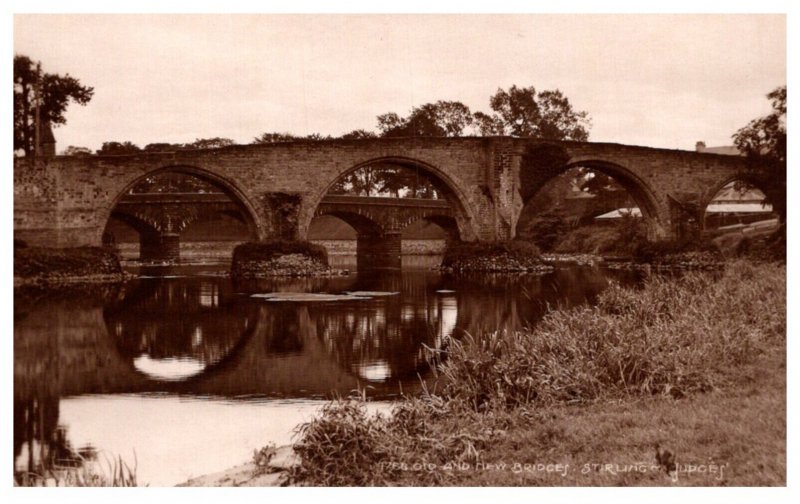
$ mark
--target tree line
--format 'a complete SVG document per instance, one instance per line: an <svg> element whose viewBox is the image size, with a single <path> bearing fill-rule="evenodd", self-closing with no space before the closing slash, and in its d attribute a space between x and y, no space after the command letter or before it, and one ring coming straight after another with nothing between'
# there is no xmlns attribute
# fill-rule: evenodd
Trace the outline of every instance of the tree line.
<svg viewBox="0 0 800 504"><path fill-rule="evenodd" d="M548 140L588 140L591 123L587 111L576 111L560 90L537 91L533 86L519 87L513 85L507 89L498 88L489 101L491 112L473 111L462 102L441 100L413 107L405 117L391 111L377 116L376 131L356 129L337 137L318 133L299 135L286 132L265 132L253 139L250 144L270 144L279 142L404 137L446 137L506 135L520 137L532 137ZM85 105L91 100L94 90L69 75L43 74L28 56L14 55L14 148L29 156L34 153L35 111L38 103L40 123L58 126L66 123L65 112L70 102ZM153 143L140 147L130 141L107 141L95 152L100 155L111 154L217 148L236 144L231 138L216 137L196 140L189 143ZM62 153L66 155L89 155L92 151L86 147L69 146Z"/></svg>
<svg viewBox="0 0 800 504"><path fill-rule="evenodd" d="M507 90L500 88L490 99L491 115L480 111L473 112L462 102L441 100L413 107L405 117L391 111L377 116L377 132L364 129L356 129L337 137L318 133L299 135L286 132L266 132L254 138L250 144L270 144L282 142L404 137L433 137L498 136L534 137L546 140L567 140L586 141L589 136L590 120L587 112L574 110L568 99L558 90L537 92L533 86L519 87L513 85ZM152 143L141 148L129 141L121 142L115 141L105 142L96 153L101 155L174 150L187 150L217 148L236 144L232 139L216 137L207 139L198 139L190 143ZM63 154L70 155L91 154L87 148L69 147Z"/></svg>

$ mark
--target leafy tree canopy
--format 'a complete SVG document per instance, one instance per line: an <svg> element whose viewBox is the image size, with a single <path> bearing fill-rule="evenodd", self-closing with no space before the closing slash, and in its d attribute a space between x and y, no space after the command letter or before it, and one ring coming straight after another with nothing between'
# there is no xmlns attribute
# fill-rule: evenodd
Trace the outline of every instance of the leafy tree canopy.
<svg viewBox="0 0 800 504"><path fill-rule="evenodd" d="M118 155L133 154L141 152L141 148L129 141L121 142L112 141L103 143L101 149L97 150L97 155Z"/></svg>
<svg viewBox="0 0 800 504"><path fill-rule="evenodd" d="M35 145L36 87L37 80L40 88L39 103L39 117L42 125L48 124L58 126L66 123L65 112L70 102L86 105L92 98L94 91L92 87L82 86L79 80L67 74L63 76L56 74L45 73L39 74L36 64L29 57L22 55L15 55L13 68L14 78L14 150L23 150L26 156L34 155Z"/></svg>
<svg viewBox="0 0 800 504"><path fill-rule="evenodd" d="M89 148L76 146L68 146L62 153L62 155L67 156L82 156L91 155L92 151Z"/></svg>
<svg viewBox="0 0 800 504"><path fill-rule="evenodd" d="M772 103L772 112L766 116L752 120L744 127L738 130L732 137L737 148L752 161L749 173L744 174L745 180L763 191L766 197L766 202L771 204L783 223L786 219L786 132L787 90L786 85L775 89L766 96Z"/></svg>
<svg viewBox="0 0 800 504"><path fill-rule="evenodd" d="M277 132L267 132L255 138L250 144L266 144L301 141L312 141L327 140L334 139L329 135L323 135L319 133L314 133L304 136L298 136L285 132L281 133Z"/></svg>
<svg viewBox="0 0 800 504"><path fill-rule="evenodd" d="M513 84L507 91L501 88L490 98L491 115L479 110L473 113L465 104L455 101L439 101L412 108L407 118L390 111L377 117L379 131L382 137L457 137L472 134L487 136L507 135L519 137L531 137L546 140L567 140L584 141L588 140L591 123L587 112L574 110L568 99L557 89L537 92L534 87L519 88Z"/></svg>
<svg viewBox="0 0 800 504"><path fill-rule="evenodd" d="M509 135L519 137L530 137L546 140L565 140L584 141L588 140L591 123L587 112L574 110L568 99L558 90L541 91L537 93L534 87L518 88L513 84L507 91L499 88L490 100L490 106L494 112L491 116L481 113L476 118L482 135Z"/></svg>
<svg viewBox="0 0 800 504"><path fill-rule="evenodd" d="M378 127L383 137L451 137L464 136L465 128L473 123L473 119L470 109L462 103L453 101L444 101L440 100L435 103L430 103L412 108L410 115L405 119L392 112L378 116Z"/></svg>

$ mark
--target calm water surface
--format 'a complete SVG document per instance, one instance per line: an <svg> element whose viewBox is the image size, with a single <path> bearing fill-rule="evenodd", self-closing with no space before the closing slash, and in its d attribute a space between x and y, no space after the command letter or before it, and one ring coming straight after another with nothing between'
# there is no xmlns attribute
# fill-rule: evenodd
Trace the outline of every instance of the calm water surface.
<svg viewBox="0 0 800 504"><path fill-rule="evenodd" d="M62 291L16 290L14 306L14 471L41 471L41 461L74 462L73 452L121 457L131 464L136 457L140 484L173 485L194 476L217 471L248 461L254 449L270 442L289 444L295 426L313 417L327 398L365 389L374 410L388 410L390 399L419 389L421 379L428 379L434 350L443 350L454 337L496 329L519 329L535 324L550 306L572 306L593 301L612 275L622 282L637 281L631 275L584 267L563 268L545 275L481 275L454 277L420 269L439 260L434 257L406 258L403 272L307 279L260 280L238 284L219 274L227 265L214 266L140 269L139 278L117 287L87 288ZM322 302L275 301L252 294L283 292L338 293L356 291L381 292L368 298Z"/></svg>

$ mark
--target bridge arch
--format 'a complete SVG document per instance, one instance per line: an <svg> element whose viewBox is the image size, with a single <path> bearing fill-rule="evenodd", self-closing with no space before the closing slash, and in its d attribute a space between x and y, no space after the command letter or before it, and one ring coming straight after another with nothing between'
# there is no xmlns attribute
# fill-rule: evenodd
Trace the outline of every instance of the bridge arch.
<svg viewBox="0 0 800 504"><path fill-rule="evenodd" d="M541 144L532 148L524 155L520 171L520 188L523 204L520 215L524 213L530 205L534 203L537 197L548 182L570 170L578 168L586 168L608 176L621 186L634 201L640 210L650 239L655 239L667 235L670 219L667 210L659 201L653 188L630 167L617 160L613 161L595 156L570 156L563 146L552 144Z"/></svg>
<svg viewBox="0 0 800 504"><path fill-rule="evenodd" d="M267 231L255 204L235 182L212 171L192 165L181 164L165 165L142 173L133 180L129 182L116 194L108 205L101 209L101 223L103 223L96 238L95 242L100 244L105 225L109 220L122 199L129 194L130 190L147 178L168 173L185 174L209 182L220 189L236 203L241 206L245 213L248 227L258 239L262 239L266 236Z"/></svg>
<svg viewBox="0 0 800 504"><path fill-rule="evenodd" d="M589 159L573 159L567 164L562 172L575 168L583 167L595 170L611 177L628 192L637 204L648 227L663 227L664 223L655 194L651 188L629 168L614 162L591 158Z"/></svg>
<svg viewBox="0 0 800 504"><path fill-rule="evenodd" d="M188 165L168 165L141 174L127 184L114 198L103 219L102 242L113 243L112 224L115 220L127 224L139 234L139 259L149 261L174 261L179 259L184 232L192 223L212 220L224 210L240 214L239 219L243 221L243 234L249 237L261 237L258 214L248 197L232 182L210 171ZM149 179L153 181L154 191L146 183L144 188L136 188ZM177 179L172 181L169 177L176 175Z"/></svg>
<svg viewBox="0 0 800 504"><path fill-rule="evenodd" d="M759 202L763 204L765 199L769 201L769 189L765 183L754 173L749 173L743 172L725 177L709 188L707 192L704 192L698 208L698 221L702 230L707 231L713 231L716 227L709 224L709 207L726 188L732 184L739 182L745 184L745 189L756 189L764 198ZM769 205L772 207L771 218L778 219L778 213L774 205ZM728 211L734 215L737 211L732 209Z"/></svg>
<svg viewBox="0 0 800 504"><path fill-rule="evenodd" d="M446 172L429 163L416 158L401 156L383 156L369 159L351 166L341 171L319 191L309 199L309 204L299 222L299 233L301 237L307 236L309 227L322 201L340 179L362 168L376 164L392 164L401 167L419 169L429 177L446 200L452 207L456 216L456 220L459 238L468 241L476 239L477 233L474 226L475 216L472 207L467 204L468 198L464 188L460 187Z"/></svg>

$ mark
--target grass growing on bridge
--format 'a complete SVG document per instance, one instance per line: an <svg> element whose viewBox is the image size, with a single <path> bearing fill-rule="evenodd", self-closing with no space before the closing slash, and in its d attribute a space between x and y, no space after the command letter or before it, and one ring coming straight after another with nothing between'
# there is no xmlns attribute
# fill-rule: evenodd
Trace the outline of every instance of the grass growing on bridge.
<svg viewBox="0 0 800 504"><path fill-rule="evenodd" d="M302 427L295 449L303 462L291 475L298 484L327 485L669 485L746 485L785 484L785 319L785 266L739 262L728 265L722 274L692 273L677 279L652 278L640 289L609 288L594 307L551 312L532 330L511 334L490 334L475 336L453 344L440 370L443 386L423 395L402 400L390 418L368 416L359 401L331 402L320 418ZM669 446L678 463L674 471L656 461L656 444ZM565 464L570 467L564 474L546 464ZM685 468L704 466L703 474Z"/></svg>

